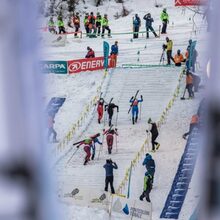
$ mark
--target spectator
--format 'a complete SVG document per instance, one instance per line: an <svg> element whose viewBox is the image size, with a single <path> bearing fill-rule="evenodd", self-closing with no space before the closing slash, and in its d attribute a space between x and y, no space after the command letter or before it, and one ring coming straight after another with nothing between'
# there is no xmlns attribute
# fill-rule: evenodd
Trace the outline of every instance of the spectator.
<svg viewBox="0 0 220 220"><path fill-rule="evenodd" d="M90 35L88 36L96 35L96 28L95 21L96 23L96 18L93 13L92 11L88 17L89 29L89 31ZM92 32L93 29L93 34Z"/></svg>
<svg viewBox="0 0 220 220"><path fill-rule="evenodd" d="M186 89L187 89L189 94L189 98L194 98L193 85L193 77L191 72L188 71L190 70L187 70L186 75Z"/></svg>
<svg viewBox="0 0 220 220"><path fill-rule="evenodd" d="M153 21L154 22L153 18L152 18L150 13L146 14L143 18L146 22L146 26L145 24L146 28L146 38L149 38L149 31L151 31L154 35L155 37L159 37L158 36L154 30L152 26Z"/></svg>
<svg viewBox="0 0 220 220"><path fill-rule="evenodd" d="M64 23L61 16L59 16L58 19L57 26L58 24L59 34L64 33L65 34L66 33Z"/></svg>
<svg viewBox="0 0 220 220"><path fill-rule="evenodd" d="M48 115L48 132L47 139L49 143L50 141L50 136L53 135L52 141L53 143L57 143L58 142L56 138L57 136L57 134L53 126L54 126L55 120L54 122L54 117L53 117L50 115Z"/></svg>
<svg viewBox="0 0 220 220"><path fill-rule="evenodd" d="M72 19L75 29L74 37L77 37L77 32L79 31L80 25L80 19L78 11L75 16L74 14Z"/></svg>
<svg viewBox="0 0 220 220"><path fill-rule="evenodd" d="M113 169L118 169L118 168L117 164L110 159L108 159L107 158L106 163L103 167L104 167L106 172L105 183L105 189L103 190L108 191L108 186L110 182L111 192L113 195L115 192L113 185L114 178L113 173Z"/></svg>
<svg viewBox="0 0 220 220"><path fill-rule="evenodd" d="M90 35L89 34L90 29L89 28L89 20L88 19L89 15L87 12L84 19L84 25L86 32L86 36Z"/></svg>
<svg viewBox="0 0 220 220"><path fill-rule="evenodd" d="M166 34L167 32L166 33L167 25L169 22L169 16L167 12L166 8L164 8L160 16L162 23L163 24L161 34Z"/></svg>
<svg viewBox="0 0 220 220"><path fill-rule="evenodd" d="M175 66L181 66L181 63L185 61L185 60L182 54L181 53L181 52L178 48L177 53L174 57L174 60Z"/></svg>
<svg viewBox="0 0 220 220"><path fill-rule="evenodd" d="M48 23L48 28L49 32L53 33L54 34L58 33L56 31L56 26L54 20L53 22L53 17L51 17Z"/></svg>
<svg viewBox="0 0 220 220"><path fill-rule="evenodd" d="M141 25L141 21L139 16L137 15L139 14L135 14L135 17L133 19L133 30L134 34L133 32L133 38L138 38L138 35L139 29Z"/></svg>
<svg viewBox="0 0 220 220"><path fill-rule="evenodd" d="M102 37L104 37L105 31L106 30L108 30L108 37L111 37L111 29L109 27L109 23L108 19L107 14L104 14L104 17L102 19Z"/></svg>
<svg viewBox="0 0 220 220"><path fill-rule="evenodd" d="M118 41L114 41L116 42L111 46L111 54L110 52L111 58L111 65L112 67L116 67L117 62L118 50Z"/></svg>
<svg viewBox="0 0 220 220"><path fill-rule="evenodd" d="M167 65L170 65L171 64L171 60L173 60L173 62L175 62L172 56L172 52L173 42L174 41L170 40L167 36L166 39L167 44L164 44L163 47L164 48L167 50Z"/></svg>
<svg viewBox="0 0 220 220"><path fill-rule="evenodd" d="M94 58L95 56L95 52L91 49L93 48L87 47L88 52L87 53L85 57L86 58Z"/></svg>
<svg viewBox="0 0 220 220"><path fill-rule="evenodd" d="M100 36L101 30L102 17L99 12L97 12L96 21L96 27L98 30L98 32L97 36Z"/></svg>

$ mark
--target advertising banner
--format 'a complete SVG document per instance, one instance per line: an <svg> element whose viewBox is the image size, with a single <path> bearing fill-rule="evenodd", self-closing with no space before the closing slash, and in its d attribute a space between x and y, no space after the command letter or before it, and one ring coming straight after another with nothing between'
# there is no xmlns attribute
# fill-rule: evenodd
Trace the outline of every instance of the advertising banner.
<svg viewBox="0 0 220 220"><path fill-rule="evenodd" d="M67 74L67 61L40 61L40 69L42 73L50 73L63 74Z"/></svg>
<svg viewBox="0 0 220 220"><path fill-rule="evenodd" d="M202 5L206 4L208 0L175 0L175 6L191 6L198 5Z"/></svg>
<svg viewBox="0 0 220 220"><path fill-rule="evenodd" d="M84 71L91 71L104 69L104 57L96 57L94 58L87 58L78 60L74 60L68 61L68 70L69 74L73 74L78 73ZM112 62L107 62L109 63L108 68L112 68L113 67ZM107 58L110 59L110 58L111 57Z"/></svg>

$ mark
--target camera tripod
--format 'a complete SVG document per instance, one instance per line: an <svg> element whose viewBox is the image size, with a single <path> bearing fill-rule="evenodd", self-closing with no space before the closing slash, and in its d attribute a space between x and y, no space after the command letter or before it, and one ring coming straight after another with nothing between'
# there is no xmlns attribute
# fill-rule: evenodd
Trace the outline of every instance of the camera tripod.
<svg viewBox="0 0 220 220"><path fill-rule="evenodd" d="M165 56L165 50L163 50L161 56L160 60L159 65L161 65L161 61L164 66Z"/></svg>

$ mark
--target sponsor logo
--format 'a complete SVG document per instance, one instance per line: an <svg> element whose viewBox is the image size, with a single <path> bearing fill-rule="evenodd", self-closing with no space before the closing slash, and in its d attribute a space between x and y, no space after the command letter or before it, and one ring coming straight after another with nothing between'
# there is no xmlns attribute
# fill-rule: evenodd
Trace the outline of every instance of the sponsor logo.
<svg viewBox="0 0 220 220"><path fill-rule="evenodd" d="M51 64L53 63L49 64L45 63L46 64L42 64L42 69L54 69L54 70L56 69L60 69L61 70L66 68L64 64Z"/></svg>
<svg viewBox="0 0 220 220"><path fill-rule="evenodd" d="M65 61L44 61L40 62L40 67L42 72L45 73L59 73L66 74L67 72L67 62Z"/></svg>

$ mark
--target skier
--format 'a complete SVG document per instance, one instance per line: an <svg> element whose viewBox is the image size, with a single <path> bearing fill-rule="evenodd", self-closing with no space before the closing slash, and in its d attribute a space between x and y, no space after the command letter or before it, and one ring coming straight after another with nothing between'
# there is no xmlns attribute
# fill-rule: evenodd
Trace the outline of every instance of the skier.
<svg viewBox="0 0 220 220"><path fill-rule="evenodd" d="M114 108L117 108L117 112L119 112L119 107L113 103L112 103L105 105L105 112L107 109L107 111L109 115L109 126L111 126L112 119L114 111Z"/></svg>
<svg viewBox="0 0 220 220"><path fill-rule="evenodd" d="M153 18L152 18L150 13L146 14L143 18L146 22L146 26L145 24L146 28L146 38L149 38L149 30L153 33L155 37L159 37L158 36L154 30L152 26L153 21L154 22Z"/></svg>
<svg viewBox="0 0 220 220"><path fill-rule="evenodd" d="M99 12L97 12L96 21L96 28L98 29L98 33L97 36L100 36L101 31L101 27L102 17Z"/></svg>
<svg viewBox="0 0 220 220"><path fill-rule="evenodd" d="M74 14L72 20L72 21L74 25L75 29L74 37L76 38L77 36L77 32L79 31L80 25L80 19L78 11L75 16Z"/></svg>
<svg viewBox="0 0 220 220"><path fill-rule="evenodd" d="M54 117L52 117L49 113L48 115L48 132L47 139L49 143L50 139L50 136L53 135L52 141L53 143L57 143L58 142L56 138L57 137L57 133L54 128L53 125L54 127L55 120L54 122Z"/></svg>
<svg viewBox="0 0 220 220"><path fill-rule="evenodd" d="M133 32L133 38L138 38L138 35L139 29L141 25L141 21L139 16L137 15L139 14L135 14L135 17L133 19L133 30L134 34Z"/></svg>
<svg viewBox="0 0 220 220"><path fill-rule="evenodd" d="M95 24L96 18L93 13L92 11L88 17L89 29L89 31L90 35L88 36L94 36L92 37L96 36L96 25ZM93 34L92 32L93 29Z"/></svg>
<svg viewBox="0 0 220 220"><path fill-rule="evenodd" d="M177 53L174 57L174 60L175 66L181 66L181 63L185 61L185 60L182 54L181 53L181 52L178 48Z"/></svg>
<svg viewBox="0 0 220 220"><path fill-rule="evenodd" d="M148 133L150 130L151 134L151 138L152 148L152 152L155 152L155 147L156 145L156 150L158 150L160 145L159 143L155 141L159 134L158 129L156 123L151 120L151 118L148 119L149 129L145 131Z"/></svg>
<svg viewBox="0 0 220 220"><path fill-rule="evenodd" d="M110 128L107 130L103 129L103 135L106 135L106 140L108 148L108 152L110 155L112 151L112 147L114 142L114 135L117 135L118 137L117 128L114 129Z"/></svg>
<svg viewBox="0 0 220 220"><path fill-rule="evenodd" d="M186 89L187 89L189 94L189 98L194 98L193 85L193 78L192 73L188 70L187 69L186 76Z"/></svg>
<svg viewBox="0 0 220 220"><path fill-rule="evenodd" d="M87 12L84 19L84 25L86 32L86 36L90 35L89 34L90 29L89 28L89 20L88 19L89 15Z"/></svg>
<svg viewBox="0 0 220 220"><path fill-rule="evenodd" d="M64 23L62 19L63 18L59 16L58 19L57 23L59 31L59 34L64 33L65 34L66 33Z"/></svg>
<svg viewBox="0 0 220 220"><path fill-rule="evenodd" d="M94 144L99 143L97 144L102 145L102 141L101 143L98 138L100 135L100 133L97 134L91 137L93 141L91 148L92 148L92 155L91 159L94 160L95 155L96 151L96 145Z"/></svg>
<svg viewBox="0 0 220 220"><path fill-rule="evenodd" d="M198 127L199 122L199 118L197 114L193 115L191 119L189 131L183 135L183 138L186 139L186 138L192 131L195 127Z"/></svg>
<svg viewBox="0 0 220 220"><path fill-rule="evenodd" d="M173 62L175 62L172 56L172 52L173 42L174 41L170 40L167 36L166 39L167 44L165 44L164 43L163 48L167 50L167 65L169 65L172 63L169 61L173 60Z"/></svg>
<svg viewBox="0 0 220 220"><path fill-rule="evenodd" d="M140 199L142 202L145 197L147 202L151 202L150 199L149 195L151 191L152 187L152 180L153 182L152 178L153 179L150 173L148 172L145 173L144 182L144 187L143 192L140 197Z"/></svg>
<svg viewBox="0 0 220 220"><path fill-rule="evenodd" d="M104 102L105 102L103 98L100 98L97 104L98 104L97 108L98 116L98 122L100 125L101 121L101 120L103 116Z"/></svg>
<svg viewBox="0 0 220 220"><path fill-rule="evenodd" d="M160 17L162 21L162 25L163 23L161 34L166 34L167 25L169 22L169 16L167 12L166 8L164 8L160 16Z"/></svg>
<svg viewBox="0 0 220 220"><path fill-rule="evenodd" d="M143 102L143 97L141 94L141 99L134 99L134 97L132 96L129 102L132 103L132 122L133 124L137 123L138 115L139 111L138 107L138 103Z"/></svg>
<svg viewBox="0 0 220 220"><path fill-rule="evenodd" d="M84 145L84 148L83 148L86 154L84 162L84 165L86 165L90 159L91 155L91 150L93 147L93 142L95 139L96 138L101 135L99 133L86 139L80 142L77 147L78 148L82 145Z"/></svg>
<svg viewBox="0 0 220 220"><path fill-rule="evenodd" d="M54 34L58 33L56 31L56 26L54 20L53 22L53 17L51 17L48 23L48 28L49 32L53 33Z"/></svg>
<svg viewBox="0 0 220 220"><path fill-rule="evenodd" d="M118 52L118 41L114 41L116 42L111 46L111 54L110 52L111 57L112 67L116 67Z"/></svg>
<svg viewBox="0 0 220 220"><path fill-rule="evenodd" d="M92 50L93 49L88 46L87 49L88 51L85 57L86 58L94 58L95 56L95 52Z"/></svg>
<svg viewBox="0 0 220 220"><path fill-rule="evenodd" d="M153 182L155 171L155 162L151 155L148 153L145 155L145 158L142 164L142 165L146 167L147 172L152 176L152 184Z"/></svg>
<svg viewBox="0 0 220 220"><path fill-rule="evenodd" d="M110 182L111 192L113 194L115 194L115 191L113 185L114 178L113 173L113 169L118 169L118 168L117 164L110 159L107 159L106 162L106 164L102 167L105 168L106 173L105 182L105 189L104 189L107 193L108 191L108 186Z"/></svg>
<svg viewBox="0 0 220 220"><path fill-rule="evenodd" d="M107 14L104 14L104 17L102 19L102 37L104 37L105 30L108 30L108 37L111 37L111 29L109 28L109 24L107 23L109 23L108 19Z"/></svg>

